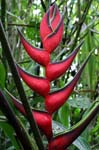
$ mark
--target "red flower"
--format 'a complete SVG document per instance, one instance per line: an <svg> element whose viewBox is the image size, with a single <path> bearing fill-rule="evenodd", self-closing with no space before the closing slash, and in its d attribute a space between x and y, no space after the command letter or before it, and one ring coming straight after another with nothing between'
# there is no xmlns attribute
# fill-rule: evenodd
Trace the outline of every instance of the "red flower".
<svg viewBox="0 0 99 150"><path fill-rule="evenodd" d="M32 113L37 124L40 129L46 136L48 140L52 137L52 119L50 115L47 113L49 112L37 110L32 108ZM7 91L7 92L16 108L24 115L26 116L26 113L22 104L22 103Z"/></svg>
<svg viewBox="0 0 99 150"><path fill-rule="evenodd" d="M21 42L23 45L25 49L31 58L40 64L44 66L48 65L48 64L50 61L50 56L48 52L43 49L37 48L36 48L33 46L28 42L26 40L23 36L21 32L18 30L20 37Z"/></svg>
<svg viewBox="0 0 99 150"><path fill-rule="evenodd" d="M51 81L52 81L59 77L67 71L79 50L82 44L82 41L75 50L64 60L60 62L55 63L57 62L51 63L50 60L50 56L51 54L60 43L62 39L63 31L63 17L60 16L60 13L58 8L56 4L54 3L48 10L45 14L41 22L40 27L40 34L43 46L43 48L42 49L36 48L26 41L21 32L19 30L20 39L25 49L31 58L41 65L45 66L45 78L43 77L38 77L30 74L26 72L17 65L17 69L21 77L30 88L45 98L45 107L47 111L47 112L40 111L38 110L32 109L32 113L38 126L40 129L46 136L48 140L48 150L66 150L67 147L76 139L89 123L95 115L99 108L99 102L94 103L94 104L88 115L83 119L75 126L68 131L63 133L59 133L61 134L54 137L53 138L52 127L52 114L56 111L65 103L72 92L78 81L84 68L88 61L92 53L92 51L89 55L85 61L82 66L74 77L72 81L63 88L58 90L54 92L50 92L50 85ZM22 104L14 97L10 94L10 96L15 106L22 114L26 116L27 115Z"/></svg>
<svg viewBox="0 0 99 150"><path fill-rule="evenodd" d="M26 72L17 65L17 68L20 75L27 85L33 90L39 93L40 95L45 96L47 95L50 90L50 84L49 80L46 79L46 78L34 76Z"/></svg>
<svg viewBox="0 0 99 150"><path fill-rule="evenodd" d="M82 66L79 70L78 72L74 77L72 81L63 88L57 91L50 93L46 96L45 103L47 111L51 114L58 110L61 106L65 103L72 92L74 88L77 83L77 81L78 81L83 70L90 57L92 52L91 52L85 61Z"/></svg>
<svg viewBox="0 0 99 150"><path fill-rule="evenodd" d="M43 44L44 49L48 52L50 53L58 46L62 39L63 31L63 16L61 19L60 14L58 8L56 4L52 5L44 16L41 22L40 27L40 33Z"/></svg>
<svg viewBox="0 0 99 150"><path fill-rule="evenodd" d="M68 57L64 60L60 62L58 62L54 63L56 62L48 64L46 67L46 76L49 81L52 81L64 74L70 66L76 55L80 49L80 48L82 44L81 42L80 44Z"/></svg>
<svg viewBox="0 0 99 150"><path fill-rule="evenodd" d="M89 113L79 122L75 125L68 131L66 131L66 132L59 135L51 139L49 143L48 150L66 150L67 147L72 144L73 141L83 132L90 122L95 116L96 114L99 110L99 101L95 101L97 102L94 102L90 109Z"/></svg>

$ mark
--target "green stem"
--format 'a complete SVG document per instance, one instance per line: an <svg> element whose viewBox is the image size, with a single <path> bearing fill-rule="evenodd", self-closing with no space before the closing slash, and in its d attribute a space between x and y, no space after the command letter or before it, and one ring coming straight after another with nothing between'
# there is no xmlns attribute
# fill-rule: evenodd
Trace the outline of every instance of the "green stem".
<svg viewBox="0 0 99 150"><path fill-rule="evenodd" d="M81 4L80 6L81 2L82 1L78 0L78 17L80 21L81 17Z"/></svg>
<svg viewBox="0 0 99 150"><path fill-rule="evenodd" d="M1 18L4 29L5 29L5 23L6 9L6 0L1 0ZM7 76L7 62L5 60L5 56L3 50L2 53L2 58L1 58L5 68L6 74L6 78ZM5 81L5 85L6 87L6 83Z"/></svg>
<svg viewBox="0 0 99 150"><path fill-rule="evenodd" d="M44 150L44 146L42 141L40 133L36 123L35 122L34 118L32 114L32 112L30 108L30 105L29 104L24 90L22 84L18 73L17 70L14 60L11 53L11 49L9 45L8 41L6 37L6 35L4 31L4 29L2 25L2 23L0 20L0 39L4 52L10 68L15 82L20 98L23 104L25 110L27 114L27 117L31 127L31 129L35 138L37 144L39 148L39 150Z"/></svg>
<svg viewBox="0 0 99 150"><path fill-rule="evenodd" d="M4 114L7 118L9 122L13 127L19 140L21 141L19 142L23 145L22 146L24 149L35 150L35 144L32 140L30 140L29 136L25 129L25 127L24 129L22 123L20 123L19 118L18 120L15 114L11 108L8 102L3 94L3 92L0 88L0 108ZM33 142L33 144L31 143Z"/></svg>
<svg viewBox="0 0 99 150"><path fill-rule="evenodd" d="M46 6L43 0L41 0L41 4L44 11L45 13L46 11Z"/></svg>
<svg viewBox="0 0 99 150"><path fill-rule="evenodd" d="M4 27L5 29L5 20L6 8L6 1L5 0L1 0L1 19Z"/></svg>

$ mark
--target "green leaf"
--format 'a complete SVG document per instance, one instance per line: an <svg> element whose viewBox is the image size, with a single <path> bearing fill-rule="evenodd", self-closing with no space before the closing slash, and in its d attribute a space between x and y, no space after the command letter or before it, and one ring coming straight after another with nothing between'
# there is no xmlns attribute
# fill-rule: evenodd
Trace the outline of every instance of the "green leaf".
<svg viewBox="0 0 99 150"><path fill-rule="evenodd" d="M85 96L81 97L83 96L78 96L80 97L73 98L68 100L69 105L73 107L78 108L85 109L90 107L91 103L89 98Z"/></svg>
<svg viewBox="0 0 99 150"><path fill-rule="evenodd" d="M5 69L2 63L0 61L0 87L3 88L4 88L5 84L6 74Z"/></svg>
<svg viewBox="0 0 99 150"><path fill-rule="evenodd" d="M90 150L90 147L87 141L87 139L86 141L83 137L79 136L73 143L73 145L74 145L80 150Z"/></svg>
<svg viewBox="0 0 99 150"><path fill-rule="evenodd" d="M58 134L65 131L66 129L62 124L58 122L53 120L52 122L52 126L54 135Z"/></svg>
<svg viewBox="0 0 99 150"><path fill-rule="evenodd" d="M69 105L70 104L66 103L59 109L58 113L60 122L65 126L68 127L70 126L70 112Z"/></svg>
<svg viewBox="0 0 99 150"><path fill-rule="evenodd" d="M16 150L20 150L20 146L18 144L14 135L15 134L14 130L11 126L7 121L2 119L1 121L0 119L0 128L2 128L5 133L10 139L12 143Z"/></svg>

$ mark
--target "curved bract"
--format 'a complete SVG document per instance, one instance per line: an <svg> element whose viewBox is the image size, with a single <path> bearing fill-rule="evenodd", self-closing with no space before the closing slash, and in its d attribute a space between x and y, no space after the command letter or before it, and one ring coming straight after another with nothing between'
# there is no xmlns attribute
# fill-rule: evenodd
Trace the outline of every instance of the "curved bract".
<svg viewBox="0 0 99 150"><path fill-rule="evenodd" d="M99 110L99 101L95 101L97 102L94 102L90 109L89 113L79 122L75 125L70 130L60 134L60 135L55 136L57 137L52 138L50 142L49 143L48 150L66 150L66 149L70 144L71 146L71 144L85 129L91 121L95 116Z"/></svg>
<svg viewBox="0 0 99 150"><path fill-rule="evenodd" d="M58 46L62 39L63 31L63 16L61 19L60 14L58 8L56 4L53 4L49 9L45 15L44 16L41 22L40 27L40 33L44 49L48 52L50 53L54 51L57 46Z"/></svg>
<svg viewBox="0 0 99 150"><path fill-rule="evenodd" d="M79 46L64 60L60 62L55 63L51 63L47 65L46 70L46 76L49 81L52 81L56 79L65 73L66 71L70 66L76 55L80 49L80 48L82 44L82 41Z"/></svg>
<svg viewBox="0 0 99 150"><path fill-rule="evenodd" d="M34 109L32 109L32 113L37 124L40 129L46 136L48 140L51 138L52 138L52 119L50 115L46 112ZM12 94L7 91L6 91L10 97L12 101L15 106L20 112L21 113L25 116L26 116L26 113L22 104L19 100L15 98Z"/></svg>
<svg viewBox="0 0 99 150"><path fill-rule="evenodd" d="M72 81L63 88L57 91L50 93L47 95L45 100L46 110L51 114L58 110L66 101L72 92L74 88L77 83L77 82L79 79L82 72L84 68L92 53L93 52L91 52L85 61L82 66L79 70L78 72L75 76Z"/></svg>
<svg viewBox="0 0 99 150"><path fill-rule="evenodd" d="M52 52L55 50L61 41L62 40L63 26L63 18L61 18L61 19L57 26L55 30L47 36L46 37L44 40L45 41L41 41L43 42L43 46L47 52L51 53Z"/></svg>
<svg viewBox="0 0 99 150"><path fill-rule="evenodd" d="M50 90L50 83L46 78L34 76L30 74L25 71L20 67L17 65L17 69L21 77L24 81L30 88L38 93L42 96L46 96Z"/></svg>
<svg viewBox="0 0 99 150"><path fill-rule="evenodd" d="M37 48L33 46L23 37L22 33L18 30L20 37L21 42L23 45L26 51L31 58L40 64L44 66L48 65L48 64L50 61L50 56L48 52L43 49Z"/></svg>
<svg viewBox="0 0 99 150"><path fill-rule="evenodd" d="M48 10L43 17L42 20L40 24L40 35L42 40L45 40L43 39L47 37L46 36L52 32L54 30L55 30L57 24L60 20L60 15L57 5L54 3Z"/></svg>

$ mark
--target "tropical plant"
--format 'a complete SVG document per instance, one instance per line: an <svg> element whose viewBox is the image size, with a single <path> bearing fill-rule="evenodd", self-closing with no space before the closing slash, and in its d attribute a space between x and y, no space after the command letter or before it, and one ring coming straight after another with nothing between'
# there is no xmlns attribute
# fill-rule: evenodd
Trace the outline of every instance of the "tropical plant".
<svg viewBox="0 0 99 150"><path fill-rule="evenodd" d="M55 113L59 111L60 114L64 104L64 112L65 114L67 106L65 103L68 99L77 83L80 77L82 72L91 56L93 52L93 50L89 53L86 59L75 75L75 72L73 78L67 85L62 88L51 92L51 87L55 86L54 80L58 79L61 76L69 69L73 61L80 49L84 42L79 42L78 46L73 50L77 41L79 32L80 34L81 27L85 18L82 18L82 22L81 22L76 35L74 39L74 42L71 48L71 53L64 60L57 62L51 62L51 55L54 51L59 45L62 40L64 26L63 19L64 21L64 16L66 9L65 10L62 17L61 17L57 4L53 3L43 17L40 26L40 34L42 42L42 48L37 48L31 45L24 37L20 30L18 28L19 37L20 35L20 40L24 48L27 52L30 57L43 67L43 71L45 71L45 76L41 77L36 76L29 73L22 69L19 65L15 63L11 53L11 50L6 38L6 36L1 22L0 25L0 32L2 36L1 41L2 46L12 72L14 80L20 96L20 100L16 99L12 94L5 90L9 96L15 106L28 120L30 124L31 130L33 132L34 138L27 131L19 118L15 114L12 110L8 103L6 98L3 93L5 92L0 89L0 108L7 118L9 122L12 126L20 142L21 149L38 149L45 150L43 149L56 150L66 150L72 143L85 129L90 122L95 116L98 111L99 107L99 101L97 100L92 104L84 117L77 123L68 130L64 127L56 122L53 121L53 118L55 118ZM44 104L43 110L30 107L30 105L27 99L21 83L20 76L28 86L42 97ZM59 133L55 133L55 129L53 129L54 125L56 129L57 124L60 129ZM44 135L47 137L43 139L43 143L41 136L44 137ZM38 128L40 129L41 133L39 132ZM62 120L62 114L60 119ZM89 4L88 7L89 9Z"/></svg>

